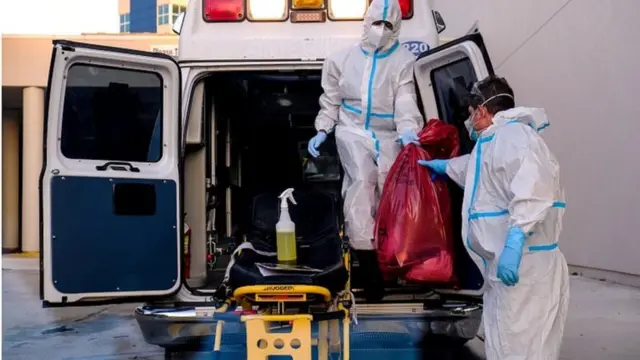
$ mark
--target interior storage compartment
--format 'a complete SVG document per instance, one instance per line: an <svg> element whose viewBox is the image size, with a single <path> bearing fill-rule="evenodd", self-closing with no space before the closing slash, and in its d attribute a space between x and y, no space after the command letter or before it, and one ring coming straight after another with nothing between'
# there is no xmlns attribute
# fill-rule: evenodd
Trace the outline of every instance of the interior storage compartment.
<svg viewBox="0 0 640 360"><path fill-rule="evenodd" d="M342 211L341 195L342 171L337 154L334 137L330 136L321 148L321 156L314 160L307 152L307 142L315 134L314 121L319 109L318 99L322 92L320 84L320 70L302 70L294 72L252 71L213 73L197 85L191 98L185 162L185 202L186 222L191 229L190 278L187 283L193 289L205 293L216 289L222 281L231 253L254 229L252 222L255 200L260 194L278 194L287 188L303 191L321 191L332 195L338 202L338 224L342 225ZM460 238L460 223L461 189L452 185L454 232L457 236L455 268L459 288L476 290L482 287L482 278L477 268L468 255ZM395 282L387 284L390 293L427 293L431 289L426 285L417 286ZM356 259L354 259L351 276L353 289L357 289L361 276Z"/></svg>

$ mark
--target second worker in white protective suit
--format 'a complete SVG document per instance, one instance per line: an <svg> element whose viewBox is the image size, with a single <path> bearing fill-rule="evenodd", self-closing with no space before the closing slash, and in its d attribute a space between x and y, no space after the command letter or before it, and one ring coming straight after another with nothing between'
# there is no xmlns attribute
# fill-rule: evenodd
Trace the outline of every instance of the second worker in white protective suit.
<svg viewBox="0 0 640 360"><path fill-rule="evenodd" d="M569 294L568 266L558 245L565 205L564 192L560 184L558 162L538 133L549 126L546 112L540 108L515 107L513 91L504 79L492 76L476 84L471 92L468 124L470 135L478 140L471 154L447 160L418 161L436 174L446 174L464 189L462 212L462 235L469 252L476 263L484 272L486 282L483 299L483 321L485 333L485 351L488 360L558 360L568 308Z"/></svg>
<svg viewBox="0 0 640 360"><path fill-rule="evenodd" d="M401 45L398 40L401 28L401 9L397 0L373 0L365 16L362 37L359 43L330 55L325 61L322 73L322 85L324 92L320 99L321 109L315 121L317 135L310 140L308 148L310 154L315 157L319 156L318 148L325 141L328 134L335 131L337 149L345 174L342 191L346 231L349 241L368 280L365 291L373 297L379 297L381 282L372 240L376 213L386 177L402 146L417 141L417 133L423 126L423 118L417 106L413 72L415 56Z"/></svg>

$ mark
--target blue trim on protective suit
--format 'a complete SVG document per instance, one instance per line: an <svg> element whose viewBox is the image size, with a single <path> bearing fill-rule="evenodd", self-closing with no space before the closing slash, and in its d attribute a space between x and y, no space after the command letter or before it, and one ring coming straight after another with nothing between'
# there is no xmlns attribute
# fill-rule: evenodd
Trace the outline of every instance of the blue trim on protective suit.
<svg viewBox="0 0 640 360"><path fill-rule="evenodd" d="M487 262L485 258L471 247L469 232L471 228L471 222L473 214L472 211L475 200L477 189L479 183L479 179L481 167L482 151L482 145L487 142L491 141L494 137L494 133L486 137L481 137L478 141L476 147L477 147L475 163L474 175L474 179L472 189L471 197L469 205L468 214L467 234L466 245L470 250L481 258L486 269L487 266Z"/></svg>
<svg viewBox="0 0 640 360"><path fill-rule="evenodd" d="M469 220L473 220L482 218L493 217L498 217L503 216L509 214L508 208L504 210L489 212L484 212L470 213L469 218Z"/></svg>
<svg viewBox="0 0 640 360"><path fill-rule="evenodd" d="M386 21L388 14L389 3L388 0L385 0L384 2L383 13L382 20L385 21Z"/></svg>
<svg viewBox="0 0 640 360"><path fill-rule="evenodd" d="M356 114L361 115L362 114L362 110L357 108L357 107L350 105L345 102L345 100L342 100L342 105L345 109L346 110Z"/></svg>
<svg viewBox="0 0 640 360"><path fill-rule="evenodd" d="M362 110L355 106L347 104L345 100L342 100L342 104L345 109L345 110L349 111L358 115L362 115ZM371 117L390 119L394 119L394 114L390 113L371 113Z"/></svg>
<svg viewBox="0 0 640 360"><path fill-rule="evenodd" d="M376 56L378 59L382 59L387 57L391 55L395 50L399 48L400 44L399 41L397 41L386 51L381 53L377 53Z"/></svg>
<svg viewBox="0 0 640 360"><path fill-rule="evenodd" d="M536 128L529 124L525 124L528 125L533 129L537 131L535 132L540 132L550 126L550 121L548 121L538 126L540 127ZM523 123L517 120L512 120L508 122L507 121L506 125L510 124L519 123Z"/></svg>
<svg viewBox="0 0 640 360"><path fill-rule="evenodd" d="M379 140L378 140L375 132L371 131L371 134L374 141L375 154L375 158L376 162L379 160L380 152L380 144Z"/></svg>
<svg viewBox="0 0 640 360"><path fill-rule="evenodd" d="M538 133L539 132L545 129L550 126L550 122L548 121L544 123L537 128Z"/></svg>
<svg viewBox="0 0 640 360"><path fill-rule="evenodd" d="M493 217L497 217L506 215L510 214L508 209L505 209L496 211L479 212L471 213L468 220L473 220L482 218ZM566 203L558 201L552 204L552 208L566 208ZM529 232L529 236L533 235L533 232Z"/></svg>
<svg viewBox="0 0 640 360"><path fill-rule="evenodd" d="M478 141L479 143L483 144L490 141L494 139L495 134L491 134L485 137L480 137Z"/></svg>
<svg viewBox="0 0 640 360"><path fill-rule="evenodd" d="M374 55L372 58L372 63L371 70L368 81L367 94L367 106L365 118L364 129L369 132L370 121L372 112L372 100L373 82L377 65L377 58L374 53ZM371 136L374 142L375 154L375 159L377 163L379 156L379 142L374 132L371 132Z"/></svg>
<svg viewBox="0 0 640 360"><path fill-rule="evenodd" d="M367 106L365 120L365 130L369 130L371 113L372 113L372 100L373 82L377 65L377 60L376 56L373 56L372 61L371 71L369 77L367 91Z"/></svg>
<svg viewBox="0 0 640 360"><path fill-rule="evenodd" d="M550 251L555 249L558 248L558 244L556 243L552 243L554 244L540 245L536 245L528 246L528 250L532 252L546 251Z"/></svg>
<svg viewBox="0 0 640 360"><path fill-rule="evenodd" d="M399 48L400 44L398 40L396 40L396 42L387 50L383 52L379 53L376 50L375 54L375 58L380 59L386 58L386 57L390 56L393 52ZM361 47L360 49L363 54L369 57L370 53L370 52Z"/></svg>
<svg viewBox="0 0 640 360"><path fill-rule="evenodd" d="M388 113L371 113L371 117L381 118L386 119L392 119L394 118L394 114Z"/></svg>

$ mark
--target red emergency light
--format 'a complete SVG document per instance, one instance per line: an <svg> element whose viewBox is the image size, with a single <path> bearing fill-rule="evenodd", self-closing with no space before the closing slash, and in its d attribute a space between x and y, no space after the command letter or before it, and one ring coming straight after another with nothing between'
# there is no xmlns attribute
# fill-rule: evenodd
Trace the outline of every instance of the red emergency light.
<svg viewBox="0 0 640 360"><path fill-rule="evenodd" d="M402 16L403 19L410 19L413 15L413 0L398 0L399 4L401 8Z"/></svg>
<svg viewBox="0 0 640 360"><path fill-rule="evenodd" d="M398 0L401 9L402 19L410 19L413 15L413 0ZM372 1L373 0L369 0L369 5Z"/></svg>
<svg viewBox="0 0 640 360"><path fill-rule="evenodd" d="M237 22L245 20L245 0L203 0L203 16L205 21L212 22Z"/></svg>

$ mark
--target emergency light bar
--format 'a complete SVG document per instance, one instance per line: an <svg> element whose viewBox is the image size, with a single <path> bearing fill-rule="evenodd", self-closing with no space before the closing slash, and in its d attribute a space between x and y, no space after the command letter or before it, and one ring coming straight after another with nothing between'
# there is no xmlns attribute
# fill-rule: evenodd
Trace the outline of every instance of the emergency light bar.
<svg viewBox="0 0 640 360"><path fill-rule="evenodd" d="M281 21L286 19L288 15L288 0L247 0L248 19L252 21Z"/></svg>
<svg viewBox="0 0 640 360"><path fill-rule="evenodd" d="M363 19L371 0L203 0L203 17L206 22L240 22L246 19L253 21L284 21L288 19L291 11L291 21L296 23L301 22L324 22L327 17L332 21L362 20ZM413 0L398 0L401 8L403 19L410 19L413 15Z"/></svg>
<svg viewBox="0 0 640 360"><path fill-rule="evenodd" d="M244 0L204 0L203 2L204 6L203 13L204 20L210 22L237 22L245 20L245 9Z"/></svg>
<svg viewBox="0 0 640 360"><path fill-rule="evenodd" d="M329 8L328 15L329 19L334 20L361 20L363 19L369 4L369 0L329 0Z"/></svg>
<svg viewBox="0 0 640 360"><path fill-rule="evenodd" d="M401 9L402 17L403 20L409 19L413 17L413 0L398 0Z"/></svg>
<svg viewBox="0 0 640 360"><path fill-rule="evenodd" d="M292 0L292 8L296 10L303 9L311 9L315 10L324 8L324 0Z"/></svg>

